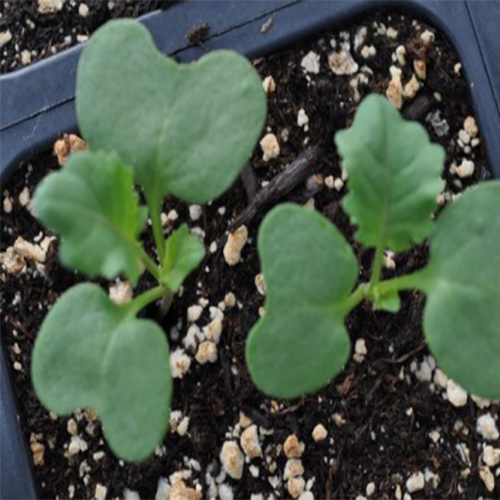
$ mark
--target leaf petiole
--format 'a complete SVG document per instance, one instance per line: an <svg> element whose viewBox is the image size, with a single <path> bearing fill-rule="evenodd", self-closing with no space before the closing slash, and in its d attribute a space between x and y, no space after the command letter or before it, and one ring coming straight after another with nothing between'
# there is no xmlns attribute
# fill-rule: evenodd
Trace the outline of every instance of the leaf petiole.
<svg viewBox="0 0 500 500"><path fill-rule="evenodd" d="M351 311L367 297L368 285L367 283L361 283L352 294L347 297L343 303L339 305L339 310L342 314L347 315Z"/></svg>
<svg viewBox="0 0 500 500"><path fill-rule="evenodd" d="M171 291L166 287L161 285L149 290L142 294L136 297L126 306L128 311L128 315L133 316L137 315L144 308L151 303L167 295L171 294Z"/></svg>
<svg viewBox="0 0 500 500"><path fill-rule="evenodd" d="M369 284L368 291L371 291L379 284L382 272L382 268L384 260L384 242L382 238L376 248L373 264L371 278Z"/></svg>
<svg viewBox="0 0 500 500"><path fill-rule="evenodd" d="M424 268L411 274L400 276L380 282L369 289L367 294L367 298L373 301L376 296L384 296L389 294L392 292L398 292L402 290L415 289L424 291L428 282L429 276L426 268Z"/></svg>
<svg viewBox="0 0 500 500"><path fill-rule="evenodd" d="M161 219L161 201L159 201L157 195L153 195L146 193L146 197L147 203L149 210L155 243L158 254L159 261L163 262L165 251L165 241Z"/></svg>
<svg viewBox="0 0 500 500"><path fill-rule="evenodd" d="M160 276L160 269L150 256L147 254L141 246L139 246L140 259L142 263L146 268L151 275L159 282Z"/></svg>

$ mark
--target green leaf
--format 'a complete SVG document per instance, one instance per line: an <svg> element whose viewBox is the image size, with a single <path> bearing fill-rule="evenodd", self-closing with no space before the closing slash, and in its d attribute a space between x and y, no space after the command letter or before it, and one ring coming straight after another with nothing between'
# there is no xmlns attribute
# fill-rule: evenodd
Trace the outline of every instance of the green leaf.
<svg viewBox="0 0 500 500"><path fill-rule="evenodd" d="M259 75L245 58L229 51L215 51L190 64L178 64L159 53L147 29L138 22L127 20L109 22L94 34L81 57L78 70L76 103L79 125L90 148L117 151L125 161L134 168L136 180L144 187L149 200L158 200L171 193L188 202L203 203L219 196L232 184L250 156L259 137L266 115L266 101Z"/></svg>
<svg viewBox="0 0 500 500"><path fill-rule="evenodd" d="M190 235L188 224L182 224L180 228L174 231L171 236L167 239L165 256L160 276L160 283L167 285L172 292L176 292L190 272L194 270L202 260L205 253L204 248L196 236Z"/></svg>
<svg viewBox="0 0 500 500"><path fill-rule="evenodd" d="M500 400L500 181L491 181L469 189L457 200L443 210L437 222L437 230L430 242L430 263L424 274L425 278L423 288L427 295L427 300L424 315L424 328L429 346L439 365L447 374L471 393L490 399Z"/></svg>
<svg viewBox="0 0 500 500"><path fill-rule="evenodd" d="M139 461L149 456L161 441L167 428L172 387L169 366L169 352L164 333L156 323L131 317L126 308L114 305L102 289L92 284L80 284L71 289L62 296L46 317L36 340L33 354L32 373L35 390L42 403L49 409L60 415L68 415L78 408L93 408L100 417L109 445L116 454L129 461Z"/></svg>
<svg viewBox="0 0 500 500"><path fill-rule="evenodd" d="M325 218L316 212L291 204L284 204L272 210L263 221L258 235L258 245L263 273L266 281L267 293L264 317L251 329L246 347L246 357L251 376L258 387L268 395L286 398L292 398L318 390L340 371L349 357L350 341L343 321L347 312L346 301L358 277L358 271L356 259L349 246L339 231Z"/></svg>
<svg viewBox="0 0 500 500"><path fill-rule="evenodd" d="M359 226L355 239L369 248L381 245L394 251L403 251L426 238L434 228L430 216L436 206L436 199L444 185L440 177L444 165L445 153L442 147L431 143L425 130L419 123L405 121L387 99L377 95L371 95L364 100L357 110L352 128L338 132L334 138L343 162L343 168L348 172L348 185L350 192L344 199L343 205L353 224Z"/></svg>
<svg viewBox="0 0 500 500"><path fill-rule="evenodd" d="M133 175L131 169L126 166L113 154L85 152L72 155L63 169L50 175L42 181L36 192L34 201L37 214L43 223L61 236L60 258L64 265L83 272L92 277L100 275L111 280L122 272L135 284L141 273L139 254L138 236L142 229L146 218L146 210L139 206L138 196L133 187Z"/></svg>
<svg viewBox="0 0 500 500"><path fill-rule="evenodd" d="M381 295L375 294L374 299L374 310L382 310L393 313L397 313L401 306L401 301L399 295L397 291L393 291L386 294Z"/></svg>

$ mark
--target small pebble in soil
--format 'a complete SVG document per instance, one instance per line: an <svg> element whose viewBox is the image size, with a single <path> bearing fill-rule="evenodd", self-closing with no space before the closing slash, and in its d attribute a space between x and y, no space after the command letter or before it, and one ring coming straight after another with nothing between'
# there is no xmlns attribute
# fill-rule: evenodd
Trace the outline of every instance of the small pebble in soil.
<svg viewBox="0 0 500 500"><path fill-rule="evenodd" d="M414 70L417 76L420 80L426 80L427 74L426 62L423 60L415 60L414 63Z"/></svg>
<svg viewBox="0 0 500 500"><path fill-rule="evenodd" d="M21 192L19 195L18 199L21 206L24 207L28 205L31 199L30 191L29 191L28 187L25 187Z"/></svg>
<svg viewBox="0 0 500 500"><path fill-rule="evenodd" d="M184 416L177 425L176 431L179 436L184 436L187 434L189 426L190 419L186 416Z"/></svg>
<svg viewBox="0 0 500 500"><path fill-rule="evenodd" d="M38 12L41 14L51 14L56 12L62 10L65 0L38 0Z"/></svg>
<svg viewBox="0 0 500 500"><path fill-rule="evenodd" d="M452 380L448 378L446 389L446 394L451 404L456 407L461 407L466 405L468 397L467 392L461 387Z"/></svg>
<svg viewBox="0 0 500 500"><path fill-rule="evenodd" d="M233 266L239 263L241 258L241 253L248 239L248 231L245 225L241 226L235 231L229 234L228 238L223 250L224 259L228 265Z"/></svg>
<svg viewBox="0 0 500 500"><path fill-rule="evenodd" d="M465 159L464 159L461 164L457 167L453 168L453 165L451 168L451 173L455 173L458 177L463 178L471 177L474 173L475 169L475 165L473 161Z"/></svg>
<svg viewBox="0 0 500 500"><path fill-rule="evenodd" d="M96 486L94 496L95 500L103 500L106 498L107 492L107 488L101 484L99 482Z"/></svg>
<svg viewBox="0 0 500 500"><path fill-rule="evenodd" d="M201 500L201 492L196 489L187 486L184 481L180 480L172 485L168 498L168 500Z"/></svg>
<svg viewBox="0 0 500 500"><path fill-rule="evenodd" d="M429 437L432 441L432 442L436 444L440 439L441 435L439 431L437 430L433 430L429 433Z"/></svg>
<svg viewBox="0 0 500 500"><path fill-rule="evenodd" d="M398 109L401 109L403 102L403 87L399 76L395 76L390 81L386 91L386 96L391 103Z"/></svg>
<svg viewBox="0 0 500 500"><path fill-rule="evenodd" d="M123 493L123 496L124 500L141 500L140 497L139 493L136 491L126 488Z"/></svg>
<svg viewBox="0 0 500 500"><path fill-rule="evenodd" d="M32 435L32 439L30 443L30 448L32 453L33 459L33 464L37 467L44 465L45 451L45 446L41 443L34 439L33 438L33 433Z"/></svg>
<svg viewBox="0 0 500 500"><path fill-rule="evenodd" d="M19 236L14 243L13 247L16 253L25 259L29 261L34 262L44 263L46 258L46 252L38 245L33 244L25 240L20 236Z"/></svg>
<svg viewBox="0 0 500 500"><path fill-rule="evenodd" d="M85 151L87 148L86 142L78 136L74 134L64 134L61 138L54 143L53 150L54 154L57 158L59 166L63 166L67 159L70 154L80 151Z"/></svg>
<svg viewBox="0 0 500 500"><path fill-rule="evenodd" d="M310 51L303 57L301 62L301 66L306 73L317 74L320 72L320 58L318 54L314 51Z"/></svg>
<svg viewBox="0 0 500 500"><path fill-rule="evenodd" d="M288 479L287 484L287 489L292 498L296 499L300 497L303 492L305 488L305 480L301 477L292 477Z"/></svg>
<svg viewBox="0 0 500 500"><path fill-rule="evenodd" d="M433 43L435 39L435 35L432 31L428 30L426 30L422 33L421 33L420 37L423 43L428 46L432 44Z"/></svg>
<svg viewBox="0 0 500 500"><path fill-rule="evenodd" d="M81 3L78 8L78 12L79 14L82 18L86 18L89 14L90 9L89 8L87 4L83 3Z"/></svg>
<svg viewBox="0 0 500 500"><path fill-rule="evenodd" d="M336 178L334 181L334 189L339 192L341 191L344 186L344 181L340 178Z"/></svg>
<svg viewBox="0 0 500 500"><path fill-rule="evenodd" d="M260 273L255 276L254 282L257 290L260 295L265 296L266 294L266 286L263 274L261 273Z"/></svg>
<svg viewBox="0 0 500 500"><path fill-rule="evenodd" d="M434 374L433 381L437 386L442 388L443 389L447 388L448 377L443 371L438 368L437 368Z"/></svg>
<svg viewBox="0 0 500 500"><path fill-rule="evenodd" d="M465 120L464 121L463 127L466 132L472 137L476 137L478 134L478 128L474 117L472 116L467 116Z"/></svg>
<svg viewBox="0 0 500 500"><path fill-rule="evenodd" d="M365 492L367 496L368 497L372 496L375 492L376 490L376 486L374 482L371 482L367 484Z"/></svg>
<svg viewBox="0 0 500 500"><path fill-rule="evenodd" d="M191 358L186 354L182 348L178 348L170 354L170 361L171 373L173 378L182 378L189 370L191 363Z"/></svg>
<svg viewBox="0 0 500 500"><path fill-rule="evenodd" d="M203 307L197 304L196 304L189 307L188 306L187 313L187 320L189 323L193 323L197 321L201 316L203 311Z"/></svg>
<svg viewBox="0 0 500 500"><path fill-rule="evenodd" d="M155 496L155 500L168 500L169 498L170 490L171 488L169 483L167 479L160 477L158 481L157 488Z"/></svg>
<svg viewBox="0 0 500 500"><path fill-rule="evenodd" d="M340 413L337 412L332 415L332 419L336 426L339 427L340 427L344 426L347 422L346 420L341 413Z"/></svg>
<svg viewBox="0 0 500 500"><path fill-rule="evenodd" d="M304 452L305 446L303 442L300 442L295 434L293 434L288 436L284 443L283 448L286 458L300 458Z"/></svg>
<svg viewBox="0 0 500 500"><path fill-rule="evenodd" d="M0 32L0 48L1 48L7 44L12 38L12 35L9 29L6 31Z"/></svg>
<svg viewBox="0 0 500 500"><path fill-rule="evenodd" d="M420 88L420 84L418 80L414 74L413 74L411 78L405 85L403 89L403 97L407 99L413 99L416 95Z"/></svg>
<svg viewBox="0 0 500 500"><path fill-rule="evenodd" d="M262 84L265 92L267 95L274 93L276 89L276 84L274 78L270 75L266 77L265 77Z"/></svg>
<svg viewBox="0 0 500 500"><path fill-rule="evenodd" d="M483 451L482 459L485 464L490 467L494 467L500 464L500 448L495 448L489 445L486 445Z"/></svg>
<svg viewBox="0 0 500 500"><path fill-rule="evenodd" d="M285 467L283 478L286 480L292 477L296 477L304 475L305 470L301 460L297 458L291 458L287 460Z"/></svg>
<svg viewBox="0 0 500 500"><path fill-rule="evenodd" d="M495 488L495 478L491 471L488 467L481 467L479 470L479 475L485 486L488 491L488 492L492 492Z"/></svg>
<svg viewBox="0 0 500 500"><path fill-rule="evenodd" d="M418 471L418 472L414 473L407 479L406 484L406 488L410 494L421 490L424 488L425 482L424 474L422 472Z"/></svg>
<svg viewBox="0 0 500 500"><path fill-rule="evenodd" d="M67 423L67 431L70 435L74 436L78 434L78 426L76 421L72 418L70 418Z"/></svg>
<svg viewBox="0 0 500 500"><path fill-rule="evenodd" d="M195 221L199 220L202 214L202 207L199 205L190 205L189 208L189 215L191 219L191 220Z"/></svg>
<svg viewBox="0 0 500 500"><path fill-rule="evenodd" d="M220 318L214 318L207 326L203 327L203 332L207 340L211 341L217 344L219 343L223 327L222 322Z"/></svg>
<svg viewBox="0 0 500 500"><path fill-rule="evenodd" d="M239 425L244 429L248 428L253 422L245 413L241 412L239 414Z"/></svg>
<svg viewBox="0 0 500 500"><path fill-rule="evenodd" d="M388 269L394 270L396 268L396 264L394 259L395 255L395 253L388 250L384 252L384 267Z"/></svg>
<svg viewBox="0 0 500 500"><path fill-rule="evenodd" d="M297 125L302 128L307 132L309 128L308 123L309 125L309 118L306 112L302 107L298 112L297 117Z"/></svg>
<svg viewBox="0 0 500 500"><path fill-rule="evenodd" d="M245 453L249 458L254 458L262 456L262 450L261 445L259 441L259 436L257 426L254 424L246 428L244 432L241 435L240 439L240 443L241 447Z"/></svg>
<svg viewBox="0 0 500 500"><path fill-rule="evenodd" d="M233 308L236 304L236 298L234 294L235 293L229 292L225 295L224 299L224 303L228 309L229 309Z"/></svg>
<svg viewBox="0 0 500 500"><path fill-rule="evenodd" d="M347 41L340 44L340 50L331 52L328 57L328 63L330 68L335 75L350 75L355 73L358 71L359 67L357 63L353 58L350 51L350 45Z"/></svg>
<svg viewBox="0 0 500 500"><path fill-rule="evenodd" d="M110 286L109 291L109 296L111 301L117 305L123 305L129 303L132 299L133 292L131 283L128 281L122 281L119 279L117 279L114 284Z"/></svg>
<svg viewBox="0 0 500 500"><path fill-rule="evenodd" d="M280 146L276 135L272 133L268 133L263 137L259 143L263 153L263 161L267 162L278 157L280 153Z"/></svg>
<svg viewBox="0 0 500 500"><path fill-rule="evenodd" d="M359 363L363 362L364 358L368 351L367 350L366 343L364 339L361 338L356 340L355 347L355 352L353 356L353 359L358 363Z"/></svg>
<svg viewBox="0 0 500 500"><path fill-rule="evenodd" d="M375 46L371 45L364 45L361 50L360 54L364 59L368 59L375 56L377 52Z"/></svg>
<svg viewBox="0 0 500 500"><path fill-rule="evenodd" d="M406 49L404 45L401 45L396 48L395 55L396 53L396 59L400 65L401 66L405 66L406 64L406 53L407 53Z"/></svg>
<svg viewBox="0 0 500 500"><path fill-rule="evenodd" d="M218 357L217 351L217 347L215 343L207 340L200 343L195 357L196 361L200 364L213 363L217 361Z"/></svg>
<svg viewBox="0 0 500 500"><path fill-rule="evenodd" d="M8 214L12 212L13 207L13 203L12 199L9 194L7 190L5 193L5 196L3 200L3 209L6 214Z"/></svg>
<svg viewBox="0 0 500 500"><path fill-rule="evenodd" d="M477 430L480 435L486 440L491 441L498 439L500 435L497 427L496 422L491 413L487 413L480 416L477 420Z"/></svg>
<svg viewBox="0 0 500 500"><path fill-rule="evenodd" d="M23 257L17 253L13 247L8 247L5 252L0 253L0 262L7 273L11 275L16 276L20 275L23 271L25 267L26 263Z"/></svg>
<svg viewBox="0 0 500 500"><path fill-rule="evenodd" d="M322 424L317 424L314 428L312 432L312 436L315 442L320 443L318 442L322 442L327 438L328 434L328 433L326 429Z"/></svg>
<svg viewBox="0 0 500 500"><path fill-rule="evenodd" d="M220 455L220 459L223 467L225 471L228 475L234 479L238 480L242 478L244 466L244 456L239 447L237 443L233 441L225 441L222 447Z"/></svg>

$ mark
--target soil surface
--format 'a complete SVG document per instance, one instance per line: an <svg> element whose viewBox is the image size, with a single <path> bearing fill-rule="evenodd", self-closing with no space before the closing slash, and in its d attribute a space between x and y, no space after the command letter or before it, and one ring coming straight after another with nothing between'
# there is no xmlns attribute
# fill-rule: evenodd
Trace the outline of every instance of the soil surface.
<svg viewBox="0 0 500 500"><path fill-rule="evenodd" d="M286 439L294 433L305 447L302 459L305 490L301 499L362 497L401 498L406 494L429 498L500 497L499 466L491 469L497 488L487 491L482 453L486 444L500 449L500 439L487 441L478 430L478 417L487 413L499 423L500 405L467 396L463 406L455 406L452 388L427 350L421 327L424 298L416 293L403 293L403 306L398 314L375 312L366 303L357 307L347 320L353 346L359 338L365 341L366 355L361 348L337 378L318 394L287 403L268 399L253 386L244 362L245 339L265 301L253 282L260 271L255 241L264 210L248 223L249 241L242 251L242 261L233 267L227 265L222 254L230 222L247 207L247 194L240 180L225 196L203 208L200 220L191 220L188 206L174 199L165 200L164 213L178 212L174 227L186 220L203 238L208 251L203 264L187 279L182 296L176 296L171 311L161 323L167 333L172 351L181 346L188 327L186 316L188 307L206 298L207 304L197 324L201 327L210 322L209 306L217 306L232 291L238 304L225 310L217 362L200 365L192 358L191 367L182 379L176 379L172 409L189 418L187 433L170 431L154 457L139 465L125 464L114 457L104 441L98 421L90 412L75 412L68 428L80 438L80 451L71 454L67 448L74 437L67 431L69 419L52 416L37 401L30 379L30 354L37 332L49 307L67 288L85 278L61 267L56 259L57 241L49 247L44 266L28 264L18 277L2 272L2 333L12 365L23 429L32 446L36 474L45 498L101 498L108 497L168 498L156 489L178 471L186 483L208 497L264 499L290 497L284 472L287 460L282 449ZM331 32L254 63L263 78L273 76L276 91L268 93L269 113L265 132L275 133L282 149L278 157L266 163L258 146L251 161L260 188L313 144L322 148L317 170L323 177L300 185L285 199L312 204L340 228L354 246L362 269L360 280L366 282L374 253L353 242L353 229L339 204L347 188L341 185L342 172L332 139L335 131L350 125L360 97L372 92L385 93L391 80L390 67L400 68L404 85L412 76L415 59L425 61L427 73L415 97L406 99L402 111L418 117L433 139L447 150L444 203L451 203L454 196L469 185L490 177L481 141L474 148L458 140L466 118L474 114L467 87L453 50L440 33L427 45L420 36L429 27L408 17L378 13L351 26L346 32ZM1 248L3 252L20 236L31 242L39 242L47 233L23 203L46 173L60 168L55 157L50 152L22 165L3 193ZM247 459L241 480L233 480L223 473L219 456L224 441L232 438L239 442L241 412L258 426L263 458ZM388 258L384 277L407 273L426 264L427 252L425 245L394 257L394 270ZM359 68L353 75L335 75L328 64L328 55L347 39ZM319 56L319 73L306 73L301 64L310 50ZM472 176L462 179L452 172L465 158L475 163ZM328 433L326 439L316 443L311 432L320 423ZM301 108L309 118L308 130L296 123ZM393 55L401 44L406 47L405 66ZM134 294L152 285L150 278L144 275ZM151 306L144 314L156 318L157 306ZM361 34L360 27L366 27L365 41L355 44ZM144 239L151 245L149 232Z"/></svg>
<svg viewBox="0 0 500 500"><path fill-rule="evenodd" d="M11 72L85 41L99 26L112 19L126 17L136 17L154 10L167 8L175 2L167 0L5 0L0 5L0 33L11 33L0 44L1 57L0 74Z"/></svg>

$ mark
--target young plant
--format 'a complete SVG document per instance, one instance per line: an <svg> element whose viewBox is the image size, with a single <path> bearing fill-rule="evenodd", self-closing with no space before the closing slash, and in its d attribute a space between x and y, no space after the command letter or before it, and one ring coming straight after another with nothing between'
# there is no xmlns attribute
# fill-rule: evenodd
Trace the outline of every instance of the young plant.
<svg viewBox="0 0 500 500"><path fill-rule="evenodd" d="M348 177L349 192L342 205L357 229L355 239L365 246L375 248L371 280L355 287L359 271L355 255L342 235L326 218L314 211L291 204L284 204L272 210L262 224L258 238L258 247L267 287L266 313L250 332L246 348L247 363L254 381L266 394L284 398L292 398L316 391L328 383L343 367L348 360L350 343L345 321L346 315L363 300L369 300L375 308L397 312L400 306L399 291L418 290L427 296L423 325L428 344L440 367L452 378L473 394L492 399L500 399L500 181L491 181L469 189L458 199L443 210L436 223L430 218L444 184L440 177L445 157L442 147L430 143L424 128L420 124L405 121L388 101L380 96L372 95L365 99L357 111L351 128L337 133L335 140ZM397 252L406 250L429 237L430 257L427 267L409 275L381 281L384 248Z"/></svg>
<svg viewBox="0 0 500 500"><path fill-rule="evenodd" d="M116 306L97 284L80 284L63 294L44 320L34 347L32 369L34 387L42 403L53 412L64 416L81 407L93 408L100 417L109 445L118 456L131 461L142 460L152 453L167 429L172 388L166 336L157 323L136 317L145 306L163 297L168 302L190 272L198 266L204 255L204 247L183 224L165 242L161 221L162 201L169 194L191 203L204 203L221 195L234 181L256 144L266 116L266 102L259 76L247 60L231 51L211 52L192 65L180 65L158 52L148 31L138 23L131 21L115 21L98 30L84 50L78 67L76 105L80 129L89 147L89 152L74 154L60 172L49 175L38 188L35 197L35 207L41 222L60 235L60 259L64 265L93 277L113 278L122 274L135 285L145 268L156 280L157 286L139 295L126 305ZM158 260L147 254L139 238L149 215L151 221ZM142 188L147 207L141 206L134 182Z"/></svg>

